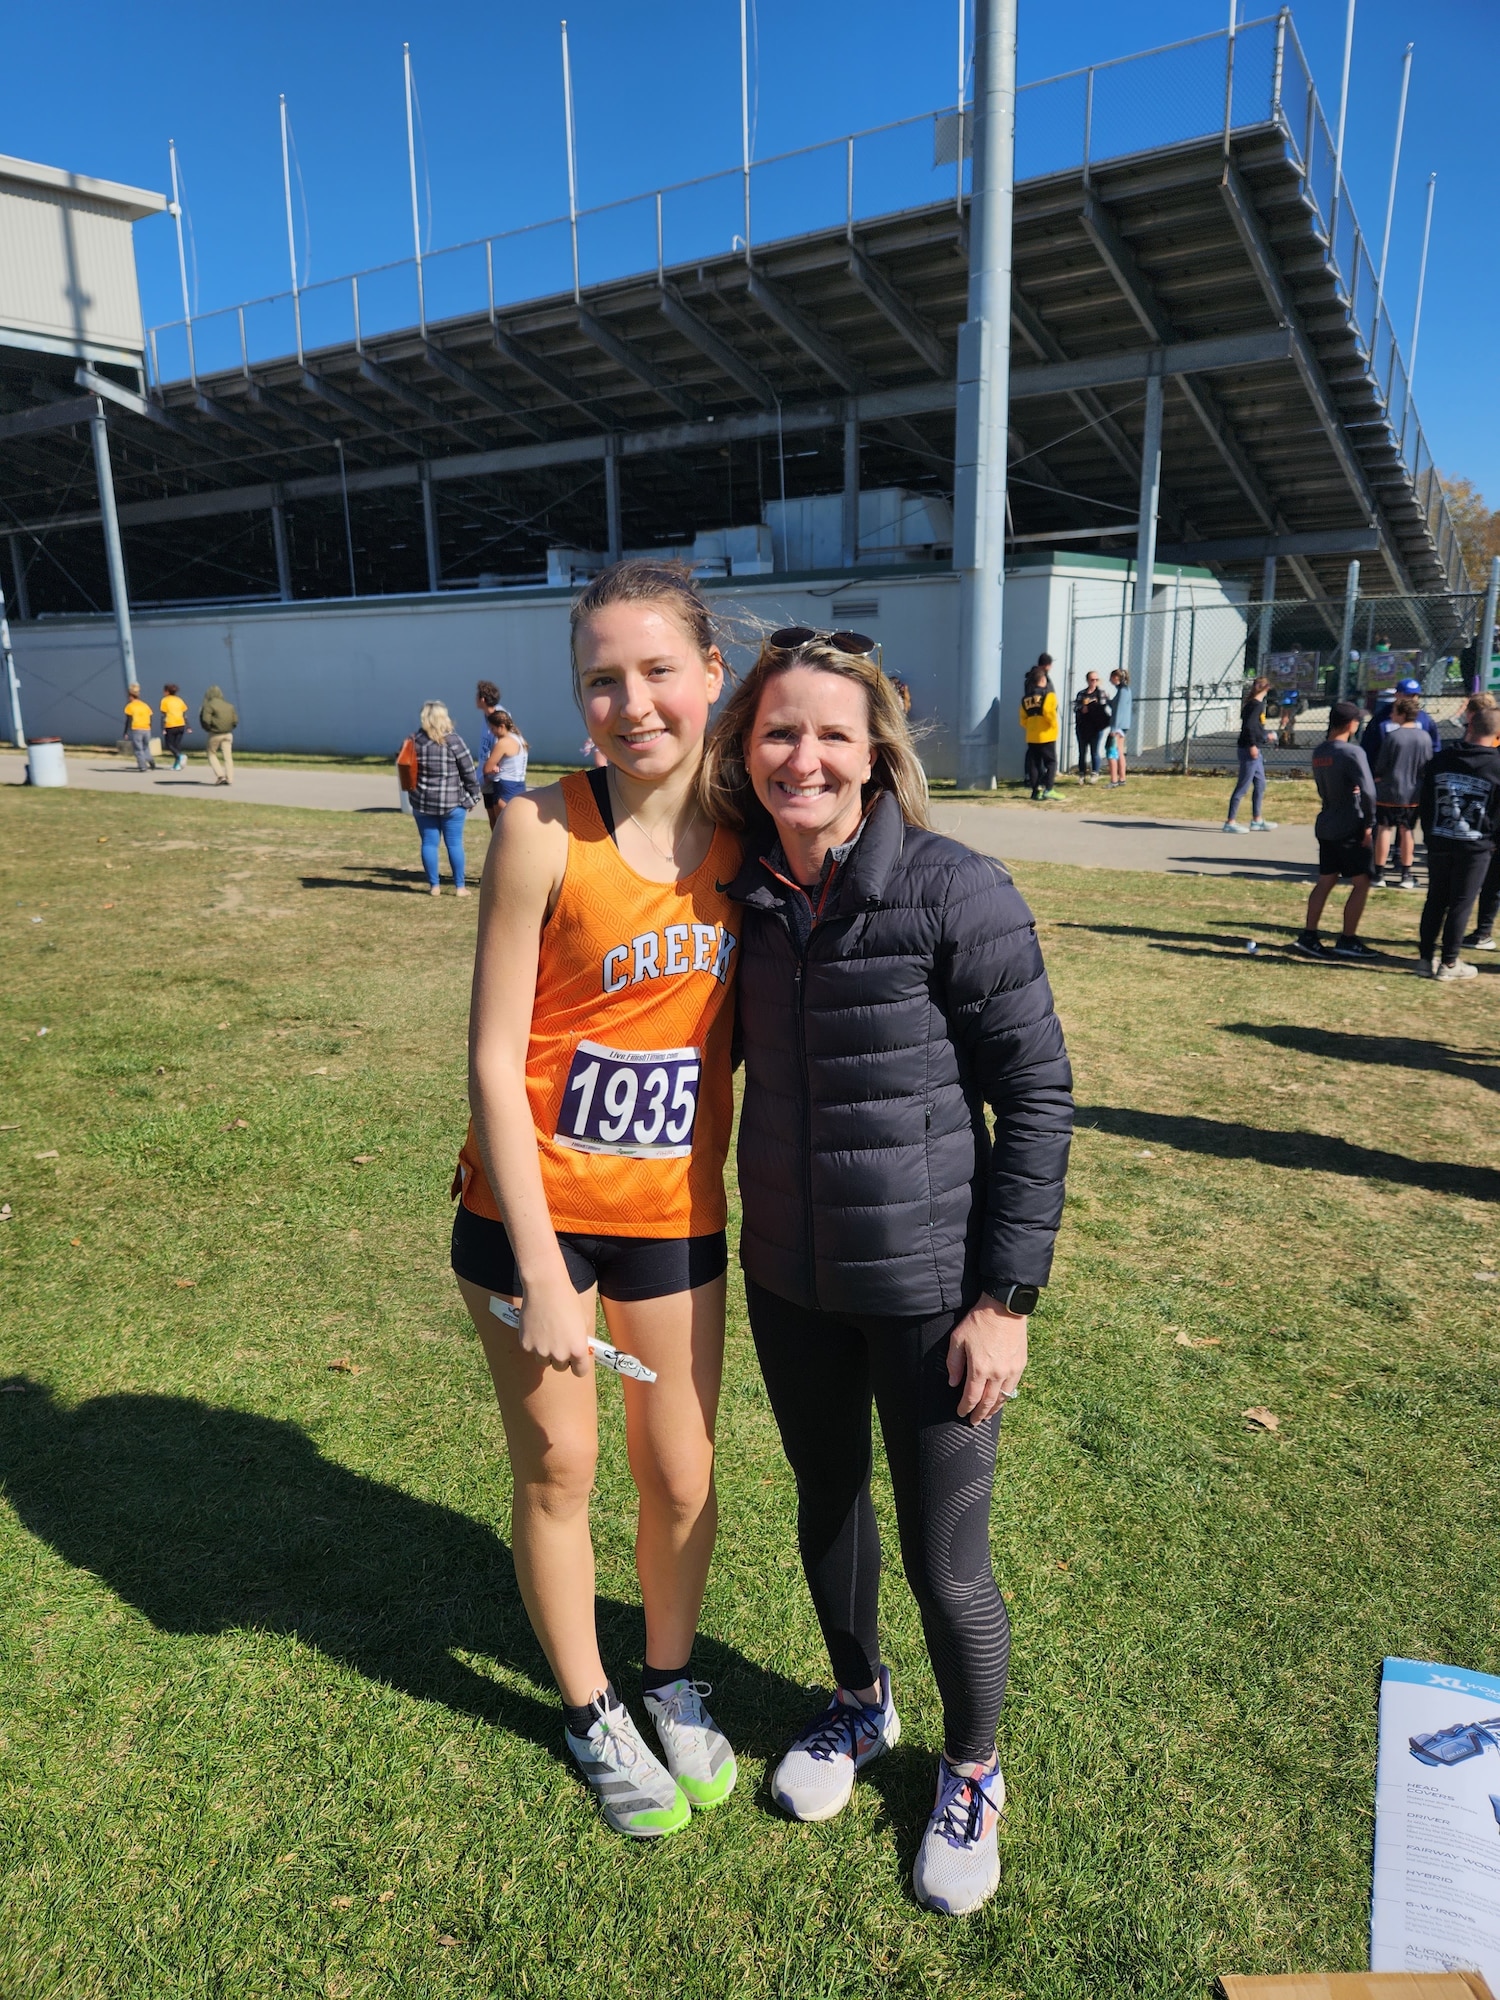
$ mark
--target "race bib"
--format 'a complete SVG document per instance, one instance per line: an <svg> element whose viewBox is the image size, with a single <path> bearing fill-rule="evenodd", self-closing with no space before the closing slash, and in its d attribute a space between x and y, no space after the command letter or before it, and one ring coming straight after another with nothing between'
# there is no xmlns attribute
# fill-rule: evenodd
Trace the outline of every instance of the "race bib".
<svg viewBox="0 0 1500 2000"><path fill-rule="evenodd" d="M658 1051L620 1051L583 1040L575 1051L564 1092L555 1137L558 1145L587 1152L650 1159L684 1158L691 1154L701 1068L700 1052L693 1048Z"/></svg>

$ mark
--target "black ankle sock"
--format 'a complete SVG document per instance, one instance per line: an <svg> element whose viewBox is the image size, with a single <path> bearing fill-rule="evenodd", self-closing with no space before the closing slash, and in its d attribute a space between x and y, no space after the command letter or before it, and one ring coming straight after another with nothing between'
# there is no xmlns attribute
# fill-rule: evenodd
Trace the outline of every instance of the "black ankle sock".
<svg viewBox="0 0 1500 2000"><path fill-rule="evenodd" d="M567 1731L578 1739L586 1738L597 1717L595 1706L591 1703L581 1706L574 1706L564 1703L563 1710ZM607 1681L603 1692L606 1708L612 1708L619 1705L618 1697L611 1683Z"/></svg>
<svg viewBox="0 0 1500 2000"><path fill-rule="evenodd" d="M673 1682L690 1678L690 1662L685 1662L682 1666L670 1669L660 1669L645 1663L642 1670L642 1688L644 1694L653 1694Z"/></svg>

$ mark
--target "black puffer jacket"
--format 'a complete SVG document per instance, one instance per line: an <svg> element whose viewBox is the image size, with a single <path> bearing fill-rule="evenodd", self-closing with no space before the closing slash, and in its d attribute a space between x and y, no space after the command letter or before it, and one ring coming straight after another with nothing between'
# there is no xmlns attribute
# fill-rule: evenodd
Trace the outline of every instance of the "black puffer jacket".
<svg viewBox="0 0 1500 2000"><path fill-rule="evenodd" d="M792 895L753 852L730 890L746 909L737 1001L746 1080L738 1143L743 1269L759 1285L801 1306L848 1313L917 1316L968 1307L980 1291L1046 1282L1061 1211L1073 1116L1070 1069L1030 912L1001 866L950 839L904 825L894 797L879 798L802 952L783 898ZM993 1144L985 1120L986 1103L996 1114Z"/></svg>

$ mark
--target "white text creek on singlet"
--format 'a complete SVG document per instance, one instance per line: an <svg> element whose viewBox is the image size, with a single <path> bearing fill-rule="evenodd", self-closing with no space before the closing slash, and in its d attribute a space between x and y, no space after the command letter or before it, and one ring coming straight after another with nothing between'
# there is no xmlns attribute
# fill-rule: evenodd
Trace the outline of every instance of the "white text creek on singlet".
<svg viewBox="0 0 1500 2000"><path fill-rule="evenodd" d="M730 958L738 939L722 925L696 923L669 924L660 930L646 930L607 951L602 957L602 990L610 995L647 980L706 972L721 984L727 980Z"/></svg>

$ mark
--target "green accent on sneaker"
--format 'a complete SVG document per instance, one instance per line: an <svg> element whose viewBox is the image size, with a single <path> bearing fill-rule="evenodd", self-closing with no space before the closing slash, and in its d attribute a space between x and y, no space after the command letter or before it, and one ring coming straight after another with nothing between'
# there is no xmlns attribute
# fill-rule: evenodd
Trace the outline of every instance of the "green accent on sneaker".
<svg viewBox="0 0 1500 2000"><path fill-rule="evenodd" d="M689 1822L691 1815L689 1803L679 1787L678 1797L671 1807L620 1816L630 1831L661 1835L677 1831Z"/></svg>
<svg viewBox="0 0 1500 2000"><path fill-rule="evenodd" d="M679 1775L677 1782L693 1810L709 1810L721 1805L734 1790L738 1775L736 1763L731 1759L709 1781L704 1782L686 1775Z"/></svg>

